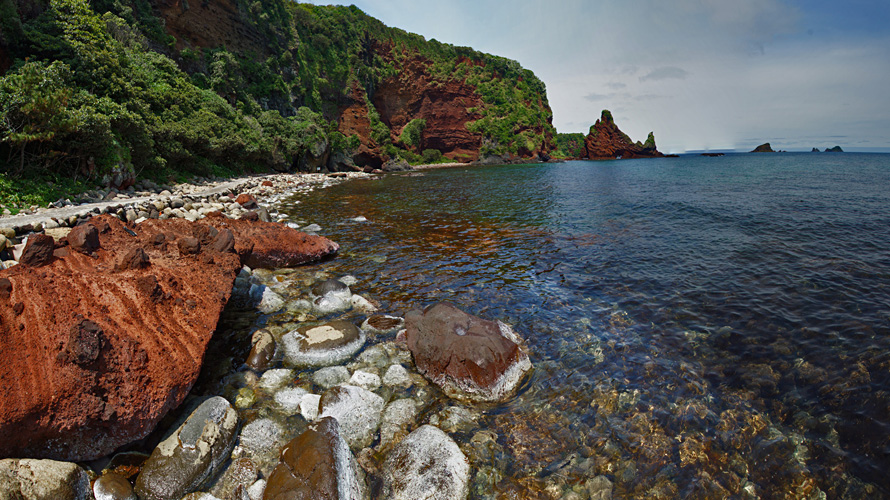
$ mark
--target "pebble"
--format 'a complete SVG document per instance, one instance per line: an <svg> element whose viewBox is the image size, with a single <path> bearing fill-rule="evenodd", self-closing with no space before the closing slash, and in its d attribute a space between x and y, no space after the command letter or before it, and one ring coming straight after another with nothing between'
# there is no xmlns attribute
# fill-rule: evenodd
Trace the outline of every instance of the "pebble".
<svg viewBox="0 0 890 500"><path fill-rule="evenodd" d="M412 385L412 380L407 370L401 364L394 364L388 368L381 382L386 386L408 388Z"/></svg>
<svg viewBox="0 0 890 500"><path fill-rule="evenodd" d="M371 391L378 389L381 385L381 380L378 375L364 371L358 370L353 373L353 374L348 383L365 389Z"/></svg>
<svg viewBox="0 0 890 500"><path fill-rule="evenodd" d="M344 383L350 379L350 374L347 368L343 366L332 366L319 369L312 376L312 382L325 389L328 389L337 385Z"/></svg>

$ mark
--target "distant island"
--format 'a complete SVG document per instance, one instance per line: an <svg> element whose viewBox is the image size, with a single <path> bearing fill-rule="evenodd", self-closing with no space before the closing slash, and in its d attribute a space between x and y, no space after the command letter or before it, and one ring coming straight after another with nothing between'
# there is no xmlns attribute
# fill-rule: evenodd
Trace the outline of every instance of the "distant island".
<svg viewBox="0 0 890 500"><path fill-rule="evenodd" d="M836 146L832 148L826 148L824 152L829 152L833 153L838 152L844 152L843 150L840 146ZM819 152L821 151L817 148L813 148L811 152Z"/></svg>
<svg viewBox="0 0 890 500"><path fill-rule="evenodd" d="M773 153L775 152L771 147L770 143L767 142L758 146L753 150L750 152L755 153Z"/></svg>

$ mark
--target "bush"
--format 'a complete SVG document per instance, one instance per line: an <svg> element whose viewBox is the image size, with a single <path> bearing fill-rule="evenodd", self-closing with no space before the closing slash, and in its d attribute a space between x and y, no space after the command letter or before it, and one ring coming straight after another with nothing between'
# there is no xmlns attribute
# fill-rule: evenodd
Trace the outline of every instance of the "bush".
<svg viewBox="0 0 890 500"><path fill-rule="evenodd" d="M424 163L430 164L437 163L441 161L443 157L441 151L437 149L427 149L422 152L422 156Z"/></svg>

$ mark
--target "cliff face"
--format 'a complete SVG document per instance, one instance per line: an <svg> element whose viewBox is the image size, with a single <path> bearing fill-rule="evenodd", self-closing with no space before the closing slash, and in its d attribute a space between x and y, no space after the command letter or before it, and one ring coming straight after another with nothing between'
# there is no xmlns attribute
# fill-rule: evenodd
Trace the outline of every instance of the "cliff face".
<svg viewBox="0 0 890 500"><path fill-rule="evenodd" d="M156 12L164 22L166 32L175 38L177 50L189 48L209 48L227 47L240 52L252 52L263 55L267 50L263 37L253 26L246 22L234 0L224 0L193 2L186 0L156 0L152 2Z"/></svg>
<svg viewBox="0 0 890 500"><path fill-rule="evenodd" d="M585 158L590 159L644 158L663 157L664 155L657 150L653 133L649 133L646 143L634 142L617 127L611 114L608 110L603 110L601 117L591 128L589 133L585 140Z"/></svg>

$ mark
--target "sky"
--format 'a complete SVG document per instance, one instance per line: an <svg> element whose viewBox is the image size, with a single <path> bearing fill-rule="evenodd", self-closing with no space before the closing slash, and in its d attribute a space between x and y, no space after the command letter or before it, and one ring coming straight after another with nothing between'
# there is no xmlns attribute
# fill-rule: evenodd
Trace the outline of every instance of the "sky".
<svg viewBox="0 0 890 500"><path fill-rule="evenodd" d="M839 145L848 151L890 151L890 0L512 0L508 2L489 0L355 0L350 2L386 24L442 42L466 46L516 60L546 83L555 126L559 132L587 132L604 108L612 111L617 125L634 140L644 140L649 131L654 131L659 150L668 153L702 150L749 150L767 141L777 150L808 150ZM339 3L313 0L317 4Z"/></svg>

